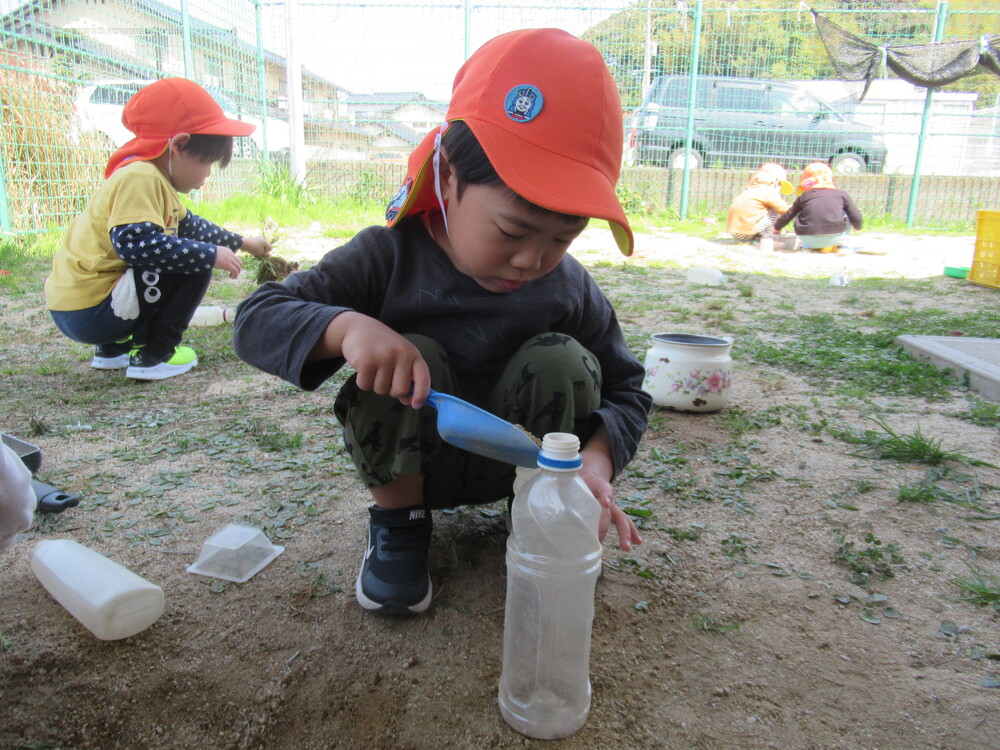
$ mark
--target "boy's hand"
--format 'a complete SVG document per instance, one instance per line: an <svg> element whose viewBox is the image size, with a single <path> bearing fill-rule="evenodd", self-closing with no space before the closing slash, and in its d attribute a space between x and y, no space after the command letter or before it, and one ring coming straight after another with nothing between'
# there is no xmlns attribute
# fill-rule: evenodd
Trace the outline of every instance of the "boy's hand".
<svg viewBox="0 0 1000 750"><path fill-rule="evenodd" d="M255 257L263 257L269 255L272 249L271 243L261 236L256 237L246 238L245 237L240 249Z"/></svg>
<svg viewBox="0 0 1000 750"><path fill-rule="evenodd" d="M223 246L216 246L217 253L214 267L221 270L228 272L231 279L236 279L239 275L243 268L242 263L233 251L227 247Z"/></svg>
<svg viewBox="0 0 1000 750"><path fill-rule="evenodd" d="M643 542L638 530L631 518L619 507L615 504L611 485L608 481L584 468L579 474L600 504L602 509L599 525L599 540L603 541L611 525L614 524L618 535L620 548L625 551L629 551L632 546Z"/></svg>
<svg viewBox="0 0 1000 750"><path fill-rule="evenodd" d="M343 313L333 321L347 324L340 345L342 355L356 372L356 384L362 390L371 390L381 395L389 395L416 409L423 406L430 387L430 375L426 364L416 346L387 326L373 318L356 313Z"/></svg>
<svg viewBox="0 0 1000 750"><path fill-rule="evenodd" d="M614 524L618 534L620 549L627 551L635 544L639 544L643 541L632 519L615 504L610 479L613 475L609 437L603 423L589 439L581 451L583 466L579 474L602 507L602 511L599 526L599 539L603 541L610 526Z"/></svg>

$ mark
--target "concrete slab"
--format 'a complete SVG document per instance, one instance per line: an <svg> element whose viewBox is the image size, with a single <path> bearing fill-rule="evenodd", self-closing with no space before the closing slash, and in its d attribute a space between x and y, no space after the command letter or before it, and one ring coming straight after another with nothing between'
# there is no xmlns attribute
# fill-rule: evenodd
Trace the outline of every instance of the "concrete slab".
<svg viewBox="0 0 1000 750"><path fill-rule="evenodd" d="M896 338L896 342L913 355L916 359L928 362L941 369L950 369L960 376L968 376L970 388L988 399L1000 402L1000 339L950 336L934 336L904 335Z"/></svg>

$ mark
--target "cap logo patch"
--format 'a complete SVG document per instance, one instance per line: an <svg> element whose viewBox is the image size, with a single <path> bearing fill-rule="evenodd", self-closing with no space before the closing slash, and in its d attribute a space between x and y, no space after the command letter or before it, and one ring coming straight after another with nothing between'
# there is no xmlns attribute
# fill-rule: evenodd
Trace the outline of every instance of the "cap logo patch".
<svg viewBox="0 0 1000 750"><path fill-rule="evenodd" d="M413 185L413 178L407 177L402 185L391 200L387 207L386 214L386 221L390 224L395 221L408 197Z"/></svg>
<svg viewBox="0 0 1000 750"><path fill-rule="evenodd" d="M516 122L524 123L529 122L539 114L543 106L543 96L538 88L529 84L523 84L513 87L507 94L505 100L505 111L509 118Z"/></svg>

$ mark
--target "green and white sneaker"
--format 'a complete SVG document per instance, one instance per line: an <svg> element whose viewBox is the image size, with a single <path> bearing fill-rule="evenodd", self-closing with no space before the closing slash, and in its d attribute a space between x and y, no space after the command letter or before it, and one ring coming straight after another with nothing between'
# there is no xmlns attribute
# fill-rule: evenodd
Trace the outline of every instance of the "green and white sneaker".
<svg viewBox="0 0 1000 750"><path fill-rule="evenodd" d="M141 380L161 380L185 373L197 365L197 356L195 351L189 347L177 346L168 358L159 357L143 348L131 355L125 375L130 378Z"/></svg>
<svg viewBox="0 0 1000 750"><path fill-rule="evenodd" d="M130 365L130 355L134 348L131 337L119 342L96 345L93 358L90 366L95 369L106 370L124 369Z"/></svg>

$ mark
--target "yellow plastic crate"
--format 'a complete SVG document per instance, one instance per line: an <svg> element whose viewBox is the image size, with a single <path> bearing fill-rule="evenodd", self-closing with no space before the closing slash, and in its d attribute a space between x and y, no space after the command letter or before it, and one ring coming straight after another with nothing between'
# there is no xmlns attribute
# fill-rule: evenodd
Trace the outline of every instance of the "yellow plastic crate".
<svg viewBox="0 0 1000 750"><path fill-rule="evenodd" d="M1000 211L992 210L978 210L977 215L977 231L974 258L968 277L969 281L979 285L994 288L1000 288Z"/></svg>

